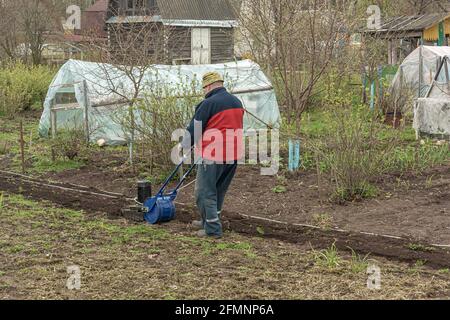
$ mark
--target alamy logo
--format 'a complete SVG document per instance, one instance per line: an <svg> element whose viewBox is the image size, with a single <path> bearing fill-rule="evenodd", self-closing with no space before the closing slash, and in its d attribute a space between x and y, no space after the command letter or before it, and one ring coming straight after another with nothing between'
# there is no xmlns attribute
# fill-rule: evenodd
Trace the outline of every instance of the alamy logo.
<svg viewBox="0 0 450 320"><path fill-rule="evenodd" d="M367 273L368 277L367 282L367 288L371 290L380 290L381 288L381 268L375 265L369 265L367 269Z"/></svg>
<svg viewBox="0 0 450 320"><path fill-rule="evenodd" d="M65 30L77 30L81 29L81 10L79 6L75 5L70 5L66 10L66 14L71 16L69 16L65 21L63 18L63 26Z"/></svg>
<svg viewBox="0 0 450 320"><path fill-rule="evenodd" d="M276 175L279 170L279 130L270 129L248 130L244 133L242 129L237 130L229 129L224 132L214 129L209 129L203 134L201 122L195 120L194 125L194 139L188 131L183 129L175 130L172 135L172 141L178 142L183 139L183 142L172 149L171 155L171 159L174 164L179 164L184 156L186 164L198 163L211 161L218 164L231 163L236 161L240 164L262 164L261 175ZM193 140L195 142L194 158L193 163L190 146Z"/></svg>
<svg viewBox="0 0 450 320"><path fill-rule="evenodd" d="M372 30L380 30L381 28L381 10L379 6L375 5L370 5L367 10L367 14L370 15L367 20L367 29Z"/></svg>
<svg viewBox="0 0 450 320"><path fill-rule="evenodd" d="M67 274L69 274L70 275L66 282L66 285L69 290L80 290L81 286L81 271L79 266L73 265L75 266L71 266L67 267Z"/></svg>

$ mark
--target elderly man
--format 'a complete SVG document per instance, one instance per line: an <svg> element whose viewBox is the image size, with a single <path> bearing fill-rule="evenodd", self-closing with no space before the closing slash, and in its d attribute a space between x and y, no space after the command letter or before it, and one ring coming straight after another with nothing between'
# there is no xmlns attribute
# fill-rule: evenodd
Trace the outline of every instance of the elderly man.
<svg viewBox="0 0 450 320"><path fill-rule="evenodd" d="M195 190L196 202L201 215L201 220L193 222L193 226L199 229L197 236L204 237L222 238L223 233L221 219L221 213L226 193L236 172L238 162L243 156L242 144L243 134L243 120L244 110L241 102L238 98L227 92L223 85L224 81L221 75L216 72L211 72L203 75L203 86L205 98L196 108L195 115L187 129L188 133L183 142L183 147L189 148L196 144L196 154L201 157L203 161L197 165L197 178ZM201 128L201 133L196 132Z"/></svg>

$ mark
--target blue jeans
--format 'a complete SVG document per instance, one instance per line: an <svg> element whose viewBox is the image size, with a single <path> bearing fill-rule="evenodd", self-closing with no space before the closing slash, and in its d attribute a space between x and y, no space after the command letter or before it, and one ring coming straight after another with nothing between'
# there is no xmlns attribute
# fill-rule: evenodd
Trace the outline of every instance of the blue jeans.
<svg viewBox="0 0 450 320"><path fill-rule="evenodd" d="M199 209L204 228L207 234L213 236L222 236L223 231L220 217L226 193L236 172L237 167L237 163L233 164L207 164L206 163L197 165L197 178L195 190L195 194L197 206Z"/></svg>

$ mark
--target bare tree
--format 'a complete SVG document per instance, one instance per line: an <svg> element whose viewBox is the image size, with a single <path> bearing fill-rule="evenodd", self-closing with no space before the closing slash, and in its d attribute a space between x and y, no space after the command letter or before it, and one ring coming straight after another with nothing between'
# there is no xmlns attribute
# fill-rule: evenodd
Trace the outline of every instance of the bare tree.
<svg viewBox="0 0 450 320"><path fill-rule="evenodd" d="M49 33L49 25L46 13L47 13L47 7L39 0L21 0L20 15L24 35L24 39L30 51L33 64L40 64L42 61L42 53L47 36Z"/></svg>
<svg viewBox="0 0 450 320"><path fill-rule="evenodd" d="M154 22L152 14L143 15L138 17L122 16L118 12L115 16L116 20L108 25L108 33L109 39L107 43L98 43L95 33L92 35L89 47L93 59L98 62L100 72L95 75L106 84L104 89L121 102L128 106L128 115L118 119L123 128L127 128L128 141L130 148L130 162L133 163L133 145L135 141L136 129L136 122L135 115L138 104L144 97L144 93L152 89L146 77L156 64L170 60L170 54L180 42L189 39L184 32L181 32L175 28L168 27L159 22Z"/></svg>
<svg viewBox="0 0 450 320"><path fill-rule="evenodd" d="M355 3L364 9L366 9L368 5L374 4L379 6L383 11L385 15L390 16L413 15L419 15L429 13L433 13L440 12L448 10L449 0L401 0L397 1L387 0L359 0Z"/></svg>
<svg viewBox="0 0 450 320"><path fill-rule="evenodd" d="M0 34L0 50L1 48L0 57L3 55L11 59L16 58L16 51L18 44L19 39L18 30L18 23L16 6L15 2L11 1L0 1L0 12L2 13L2 17L0 20L0 30L3 30Z"/></svg>
<svg viewBox="0 0 450 320"><path fill-rule="evenodd" d="M48 0L16 0L18 1L7 0L0 2L0 7L2 14L2 18L0 21L0 27L2 31L0 35L0 47L5 55L13 59L17 58L21 55L26 61L31 55L31 62L39 65L42 61L42 53L45 44L49 36L58 28L59 18L53 10ZM23 43L22 47L18 46Z"/></svg>
<svg viewBox="0 0 450 320"><path fill-rule="evenodd" d="M256 61L263 66L270 76L277 88L278 94L285 106L288 123L296 126L298 132L300 125L302 113L306 110L310 98L316 85L323 75L335 55L341 41L346 41L347 35L344 31L345 21L340 13L329 5L327 1L314 0L310 1L298 0L247 0L242 8L240 17L242 38Z"/></svg>

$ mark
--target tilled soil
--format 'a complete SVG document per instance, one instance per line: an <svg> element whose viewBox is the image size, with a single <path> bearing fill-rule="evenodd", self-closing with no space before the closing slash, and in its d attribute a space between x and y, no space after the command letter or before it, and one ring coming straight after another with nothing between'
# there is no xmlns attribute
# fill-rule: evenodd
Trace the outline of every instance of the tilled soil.
<svg viewBox="0 0 450 320"><path fill-rule="evenodd" d="M311 171L301 172L294 176L287 177L286 192L277 193L272 190L281 183L277 177L261 176L258 166L241 166L228 193L225 206L228 211L271 219L288 223L312 225L329 228L338 228L346 230L409 238L438 245L450 246L450 165L430 170L418 176L413 175L405 176L387 175L374 182L378 188L378 196L372 199L341 204L337 204L329 200L330 190L328 182L317 178L317 174ZM135 197L136 191L135 181L139 179L134 174L102 169L97 161L97 167L88 166L82 169L47 176L53 180L86 185L110 191L122 193L130 197ZM180 193L178 200L182 203L194 204L194 186L190 185Z"/></svg>
<svg viewBox="0 0 450 320"><path fill-rule="evenodd" d="M258 169L249 167L242 168L235 179L226 200L226 208L230 211L268 218L290 223L319 225L354 231L409 238L419 241L450 246L450 165L432 170L421 176L386 176L378 182L379 192L377 198L357 202L353 202L340 205L329 201L329 191L322 180L321 184L325 185L319 191L317 175L311 172L301 173L296 177L289 179L284 193L276 193L272 191L279 183L276 178L261 176ZM180 201L193 202L193 188L180 194Z"/></svg>
<svg viewBox="0 0 450 320"><path fill-rule="evenodd" d="M446 268L450 266L450 251L443 248L433 247L426 243L419 243L414 239L398 239L358 233L333 230L325 230L317 228L283 223L279 223L264 219L260 219L236 213L230 210L231 205L224 214L224 228L246 235L273 238L314 248L327 248L334 243L341 250L354 250L360 253L386 257L413 263L419 260L425 261L428 266L436 268ZM90 213L105 212L111 217L120 217L121 208L131 203L129 198L105 194L101 191L94 188L84 189L79 192L73 190L74 186L69 184L53 183L51 187L35 183L34 179L25 179L15 176L1 175L0 184L0 190L22 194L33 199L48 200L67 208L82 209ZM178 221L189 223L196 216L194 208L188 205L178 205ZM251 210L247 210L246 214L249 214Z"/></svg>

